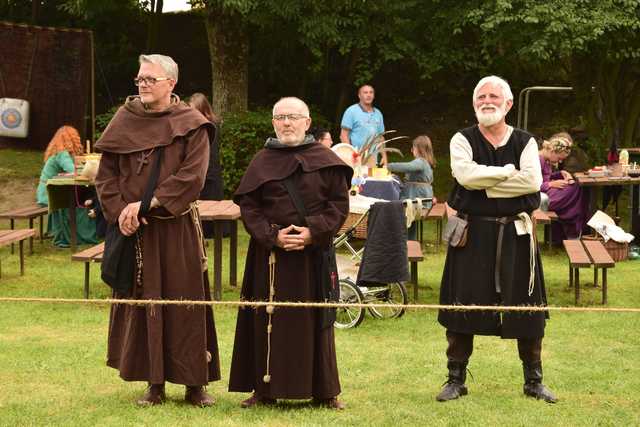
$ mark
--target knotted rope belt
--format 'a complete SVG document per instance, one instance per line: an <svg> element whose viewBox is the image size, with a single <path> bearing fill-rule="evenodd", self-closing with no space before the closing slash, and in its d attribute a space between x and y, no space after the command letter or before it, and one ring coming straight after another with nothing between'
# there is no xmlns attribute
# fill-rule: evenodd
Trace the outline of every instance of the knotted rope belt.
<svg viewBox="0 0 640 427"><path fill-rule="evenodd" d="M197 201L190 203L186 210L176 216L170 215L165 216L155 215L149 215L147 217L162 220L172 220L183 216L189 214L194 225L198 242L202 273L207 270L208 260L206 252L206 245L199 212ZM136 262L137 268L136 279L138 286L142 286L143 251L142 234L136 231Z"/></svg>

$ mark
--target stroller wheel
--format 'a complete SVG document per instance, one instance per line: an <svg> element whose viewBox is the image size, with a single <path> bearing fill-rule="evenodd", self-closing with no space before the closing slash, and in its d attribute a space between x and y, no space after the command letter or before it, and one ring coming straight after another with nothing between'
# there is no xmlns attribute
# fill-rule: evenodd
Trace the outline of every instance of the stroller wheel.
<svg viewBox="0 0 640 427"><path fill-rule="evenodd" d="M344 308L337 308L336 313L336 319L333 325L337 328L343 329L356 327L363 321L365 314L365 310L361 307L348 307ZM340 303L346 303L363 304L363 295L357 286L351 281L347 279L342 279L339 281L340 287Z"/></svg>
<svg viewBox="0 0 640 427"><path fill-rule="evenodd" d="M374 291L368 301L375 304L408 304L408 296L404 284L397 282L391 282L393 283L383 284L377 287L369 287L370 291ZM387 307L370 307L369 310L373 317L382 319L397 318L401 317L405 313L405 308Z"/></svg>

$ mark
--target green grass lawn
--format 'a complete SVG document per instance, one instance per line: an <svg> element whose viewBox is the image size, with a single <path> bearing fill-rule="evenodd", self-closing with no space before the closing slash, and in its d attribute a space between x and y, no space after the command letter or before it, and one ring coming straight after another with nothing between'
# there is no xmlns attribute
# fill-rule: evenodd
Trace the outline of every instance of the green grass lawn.
<svg viewBox="0 0 640 427"><path fill-rule="evenodd" d="M640 361L640 314L552 313L544 343L545 382L562 399L554 406L522 396L522 375L515 342L492 337L477 337L468 380L470 395L453 402L437 403L434 398L445 378L444 329L437 324L435 311L409 311L400 319L380 321L368 316L359 328L337 332L337 348L343 391L342 398L349 406L341 414L292 401L274 408L240 409L238 403L247 395L226 393L236 314L235 308L216 308L223 379L208 388L219 399L214 408L200 409L183 405L183 387L168 385L169 404L141 410L132 403L145 387L140 383L126 383L118 378L117 372L105 366L108 308L94 306L0 303L0 425L200 425L204 424L243 425L331 425L391 424L480 425L499 423L509 425L640 425ZM1 250L3 276L0 280L0 296L32 296L62 298L82 298L83 263L70 261L70 251L56 249L36 243L36 254L26 257L27 273L21 278L16 255L10 255L7 247ZM626 261L609 271L609 305L613 307L640 307L640 262ZM573 292L567 288L567 262L560 252L545 250L543 257L550 305L573 305ZM426 260L420 266L420 302L436 303L444 253L426 245ZM98 265L92 267L91 298L108 298L108 288L100 282ZM599 305L600 290L587 286L583 293L583 305ZM225 261L225 300L237 300L239 290L229 287ZM246 249L247 235L240 237L241 264ZM583 270L583 281L589 284L593 277Z"/></svg>
<svg viewBox="0 0 640 427"><path fill-rule="evenodd" d="M236 315L235 308L215 309L223 379L208 388L218 400L214 408L193 408L183 403L184 388L168 384L168 403L160 407L138 408L132 403L144 390L144 384L122 382L116 371L105 366L108 307L57 304L0 302L0 426L43 425L270 425L590 425L640 425L640 314L598 313L552 313L546 332L543 354L545 382L561 399L555 406L522 396L522 373L515 342L492 337L477 337L469 368L473 377L468 376L469 395L454 402L438 403L434 399L446 377L444 329L437 323L434 311L409 311L400 319L380 321L368 316L359 328L336 332L338 360L346 411L338 412L310 407L303 402L285 402L273 408L240 409L238 403L248 395L226 392ZM18 256L1 247L0 297L82 298L83 263L70 261L70 250L56 249L47 241L35 244L36 254L26 257L26 276L19 276ZM640 261L626 261L609 270L609 307L640 307ZM543 249L543 260L549 303L554 306L572 306L573 290L567 288L568 272L566 257L559 249ZM437 303L445 252L425 242L425 261L419 265L420 303ZM17 173L7 163L7 150L0 150L0 178L5 174L7 182L33 178L36 166L22 166ZM593 275L582 269L582 306L599 306L601 291L592 287ZM110 290L100 282L98 265L92 265L91 298L107 298ZM228 287L228 260L225 246L223 299L236 301L239 289ZM239 256L240 278L247 246L247 235L241 230ZM42 162L39 156L14 152L11 157L22 156L16 164ZM428 222L427 242L433 241L434 223Z"/></svg>

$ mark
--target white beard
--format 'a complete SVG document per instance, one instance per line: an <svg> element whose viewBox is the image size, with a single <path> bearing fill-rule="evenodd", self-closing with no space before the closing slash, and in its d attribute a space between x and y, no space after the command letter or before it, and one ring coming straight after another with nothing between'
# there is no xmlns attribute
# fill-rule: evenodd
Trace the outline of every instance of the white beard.
<svg viewBox="0 0 640 427"><path fill-rule="evenodd" d="M501 105L503 106L496 107L495 111L491 112L483 112L481 107L476 110L476 117L478 121L482 126L489 127L494 125L500 122L504 118L505 114L505 105Z"/></svg>

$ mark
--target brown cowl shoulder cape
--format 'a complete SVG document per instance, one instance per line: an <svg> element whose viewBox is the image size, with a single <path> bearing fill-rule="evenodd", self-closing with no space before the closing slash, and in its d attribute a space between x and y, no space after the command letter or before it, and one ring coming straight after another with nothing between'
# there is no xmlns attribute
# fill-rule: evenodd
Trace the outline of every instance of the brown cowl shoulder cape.
<svg viewBox="0 0 640 427"><path fill-rule="evenodd" d="M347 186L350 187L353 169L347 165L332 151L321 144L314 141L313 136L307 135L303 143L296 146L288 146L281 143L276 138L269 138L265 144L265 147L256 154L250 163L234 195L234 200L239 196L250 193L267 182L282 180L291 175L301 166L303 172L311 172L330 167L338 167L344 174Z"/></svg>
<svg viewBox="0 0 640 427"><path fill-rule="evenodd" d="M204 125L208 128L213 126L203 115L180 100L176 95L172 95L172 103L167 109L160 112L147 111L139 96L129 96L124 105L120 107L96 144L96 148L101 151L125 154L140 151L171 144L175 138L185 136Z"/></svg>

